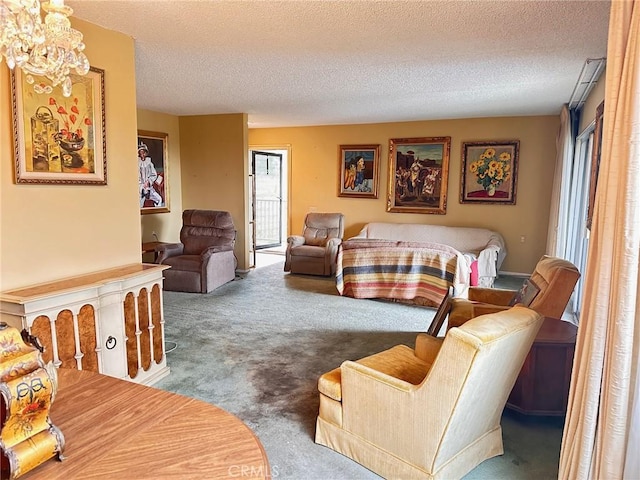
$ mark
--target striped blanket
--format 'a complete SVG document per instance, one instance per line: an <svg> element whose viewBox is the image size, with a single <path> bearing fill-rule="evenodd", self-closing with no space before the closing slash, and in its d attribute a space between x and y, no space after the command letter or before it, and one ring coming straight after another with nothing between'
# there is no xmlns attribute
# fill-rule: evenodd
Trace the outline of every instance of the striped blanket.
<svg viewBox="0 0 640 480"><path fill-rule="evenodd" d="M460 284L469 285L469 264L460 252L451 247L440 244L353 238L343 242L339 251L337 260L336 283L340 295L358 298L381 298L405 300L419 300L419 303L434 306L439 305L446 294L450 285L459 290Z"/></svg>

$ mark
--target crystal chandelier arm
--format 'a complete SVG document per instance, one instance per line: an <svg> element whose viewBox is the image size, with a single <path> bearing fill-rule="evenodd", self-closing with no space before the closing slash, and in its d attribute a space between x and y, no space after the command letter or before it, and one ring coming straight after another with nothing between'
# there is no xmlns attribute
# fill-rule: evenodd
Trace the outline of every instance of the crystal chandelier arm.
<svg viewBox="0 0 640 480"><path fill-rule="evenodd" d="M1 0L0 7L0 60L4 57L9 68L20 67L26 74L46 76L54 86L61 85L64 96L71 96L72 83L69 75L72 69L79 75L85 75L91 66L84 52L85 47L82 33L72 28L68 17L73 13L72 9L64 4L64 0L53 0L43 3L42 8L46 13L43 24L40 15L40 0Z"/></svg>

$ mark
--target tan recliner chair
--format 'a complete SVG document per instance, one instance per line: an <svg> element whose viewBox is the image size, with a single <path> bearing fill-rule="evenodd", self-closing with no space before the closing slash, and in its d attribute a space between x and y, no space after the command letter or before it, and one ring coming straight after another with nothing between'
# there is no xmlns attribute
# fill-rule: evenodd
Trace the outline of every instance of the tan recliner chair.
<svg viewBox="0 0 640 480"><path fill-rule="evenodd" d="M538 262L530 279L540 289L530 303L524 305L544 316L560 319L566 307L580 275L576 267L569 261L559 258L544 255ZM460 326L470 319L485 314L508 309L514 303L516 291L509 290L471 287L468 292L468 299L454 298L452 302L451 309L449 314L447 328Z"/></svg>
<svg viewBox="0 0 640 480"><path fill-rule="evenodd" d="M293 235L288 237L284 268L285 272L327 276L335 274L338 249L344 234L344 215L340 213L307 213L305 220L302 235Z"/></svg>
<svg viewBox="0 0 640 480"><path fill-rule="evenodd" d="M346 361L338 368L323 375L319 380L320 408L317 420L315 441L345 455L385 478L440 479L461 478L484 460L503 453L502 433L500 423L502 412L509 394L543 320L541 316L532 310L519 306L506 311L475 318L461 327L450 330L443 339L424 334L417 335L415 350L401 345L357 361Z"/></svg>
<svg viewBox="0 0 640 480"><path fill-rule="evenodd" d="M183 223L180 233L181 243L177 243L161 245L157 248L158 257L156 263L168 265L172 267L164 271L164 290L198 293L208 293L235 278L236 260L234 253L234 248L236 232L231 214L225 211L199 210L185 210L182 215Z"/></svg>

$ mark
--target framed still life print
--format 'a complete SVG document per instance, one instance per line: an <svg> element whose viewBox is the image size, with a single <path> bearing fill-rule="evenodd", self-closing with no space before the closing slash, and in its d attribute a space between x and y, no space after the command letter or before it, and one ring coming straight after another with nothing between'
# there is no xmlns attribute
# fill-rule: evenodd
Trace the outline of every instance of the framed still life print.
<svg viewBox="0 0 640 480"><path fill-rule="evenodd" d="M463 142L462 147L461 183L460 196L460 203L499 204L515 205L516 201L516 196L519 144L518 139L500 142L487 141L483 142Z"/></svg>
<svg viewBox="0 0 640 480"><path fill-rule="evenodd" d="M397 212L439 214L446 214L447 190L449 162L451 137L426 137L418 138L390 139L389 152L389 183L387 205L387 212Z"/></svg>
<svg viewBox="0 0 640 480"><path fill-rule="evenodd" d="M338 196L343 197L368 198L378 198L379 161L380 145L340 145L339 150L339 177L340 181L339 185Z"/></svg>
<svg viewBox="0 0 640 480"><path fill-rule="evenodd" d="M138 131L138 143L137 148L139 183L139 195L141 214L169 212L169 201L167 161L167 140L168 136L166 133L146 131Z"/></svg>
<svg viewBox="0 0 640 480"><path fill-rule="evenodd" d="M23 73L20 69L15 69L11 74L16 183L47 184L86 184L107 185L107 170L104 105L104 71L93 67L86 76L71 74L72 88L71 97L63 96L61 86L52 87L49 81Z"/></svg>

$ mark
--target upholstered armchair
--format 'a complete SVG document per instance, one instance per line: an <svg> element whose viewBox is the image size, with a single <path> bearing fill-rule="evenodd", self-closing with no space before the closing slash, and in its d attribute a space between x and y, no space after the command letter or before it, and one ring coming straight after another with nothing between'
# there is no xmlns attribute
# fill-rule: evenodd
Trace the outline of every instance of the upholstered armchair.
<svg viewBox="0 0 640 480"><path fill-rule="evenodd" d="M233 251L235 242L236 232L230 212L222 211L198 210L185 210L182 215L183 223L180 233L180 243L166 244L157 247L157 263L172 266L164 272L164 290L199 293L208 293L235 278L236 258Z"/></svg>
<svg viewBox="0 0 640 480"><path fill-rule="evenodd" d="M574 264L561 258L543 255L537 264L527 283L527 287L534 290L533 294L526 294L522 298L518 291L493 288L470 287L468 299L458 298L452 299L447 328L458 327L468 320L477 316L509 309L512 305L519 303L534 310L544 317L561 318L577 282L580 277L580 273Z"/></svg>
<svg viewBox="0 0 640 480"><path fill-rule="evenodd" d="M344 215L340 213L308 213L305 218L302 235L293 235L288 237L287 242L284 270L293 273L328 276L335 274L338 249L344 234Z"/></svg>
<svg viewBox="0 0 640 480"><path fill-rule="evenodd" d="M529 293L529 298L519 298L517 291L510 290L470 287L468 293L468 299L456 298L452 299L451 309L449 314L447 328L460 326L470 319L480 315L508 309L515 303L519 303L534 310L543 316L561 318L579 278L580 274L576 267L569 261L559 258L544 255L538 262L530 278L527 286L534 289L533 294Z"/></svg>
<svg viewBox="0 0 640 480"><path fill-rule="evenodd" d="M315 441L345 455L385 478L440 479L461 478L484 460L503 453L501 415L509 394L543 320L535 311L518 306L509 310L476 318L448 332L444 339L419 333L414 350L403 344L357 361L345 361L340 367L321 376L318 383L320 406L317 419Z"/></svg>

